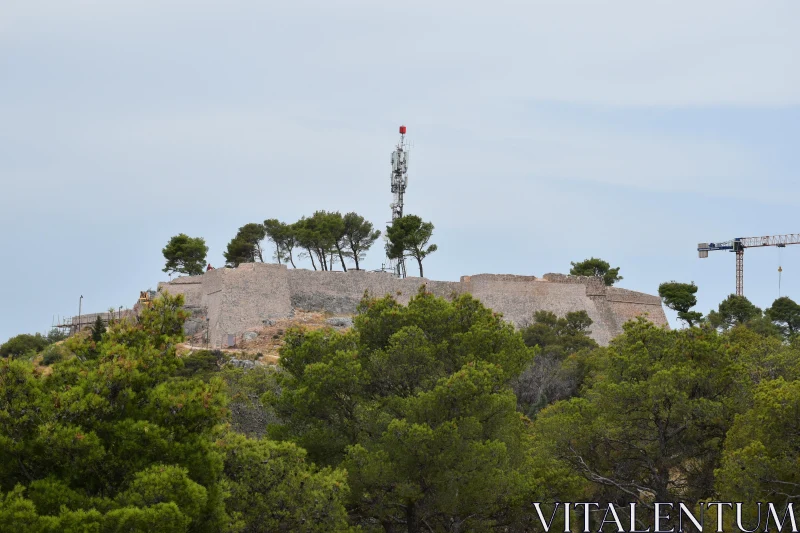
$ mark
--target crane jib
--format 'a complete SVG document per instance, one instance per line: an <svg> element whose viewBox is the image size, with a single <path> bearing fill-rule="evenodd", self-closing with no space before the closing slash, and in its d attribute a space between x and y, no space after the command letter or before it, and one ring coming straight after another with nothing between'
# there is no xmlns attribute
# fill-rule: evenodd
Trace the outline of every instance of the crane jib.
<svg viewBox="0 0 800 533"><path fill-rule="evenodd" d="M780 235L756 237L736 238L728 241L705 243L699 243L697 247L698 254L700 258L708 258L708 251L728 250L736 253L736 294L743 297L743 256L745 248L773 246L781 248L793 244L800 244L800 233Z"/></svg>
<svg viewBox="0 0 800 533"><path fill-rule="evenodd" d="M793 244L800 244L800 232L793 234L789 234L770 236L754 237L738 238L726 241L707 243L699 243L697 248L698 252L703 252L723 250L730 250L734 251L745 248L772 246L782 247Z"/></svg>

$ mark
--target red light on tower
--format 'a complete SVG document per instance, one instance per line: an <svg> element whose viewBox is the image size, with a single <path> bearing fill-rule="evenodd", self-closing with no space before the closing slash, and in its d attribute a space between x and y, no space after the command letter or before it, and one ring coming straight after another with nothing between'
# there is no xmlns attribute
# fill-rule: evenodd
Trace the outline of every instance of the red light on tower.
<svg viewBox="0 0 800 533"><path fill-rule="evenodd" d="M403 135L405 135L407 130L406 128L407 127L403 125L399 127L399 133Z"/></svg>

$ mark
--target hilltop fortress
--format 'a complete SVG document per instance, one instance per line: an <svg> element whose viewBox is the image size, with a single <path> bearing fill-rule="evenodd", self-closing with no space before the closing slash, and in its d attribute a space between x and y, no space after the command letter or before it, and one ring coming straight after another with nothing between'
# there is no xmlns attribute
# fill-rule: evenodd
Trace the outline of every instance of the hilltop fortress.
<svg viewBox="0 0 800 533"><path fill-rule="evenodd" d="M445 298L468 292L516 326L531 323L534 312L545 309L563 317L566 312L585 310L593 321L590 336L603 346L621 332L623 323L642 314L657 325L666 327L667 321L658 296L612 287L606 287L601 279L545 273L544 277L483 274L461 277L459 282L435 281L417 277L397 278L388 273L363 271L313 271L302 269L289 269L284 265L261 263L246 263L234 269L224 268L209 271L202 275L181 277L158 284L159 291L185 295L185 308L193 313L187 324L187 334L208 334L210 347L226 347L233 339L271 324L273 320L291 317L296 310L325 312L335 315L353 315L365 291L376 297L391 295L404 304L425 284L427 291Z"/></svg>

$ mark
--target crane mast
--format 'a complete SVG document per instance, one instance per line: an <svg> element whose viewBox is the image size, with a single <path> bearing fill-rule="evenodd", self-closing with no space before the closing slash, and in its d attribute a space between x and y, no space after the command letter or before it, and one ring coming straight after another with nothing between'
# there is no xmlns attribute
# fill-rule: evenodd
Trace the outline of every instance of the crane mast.
<svg viewBox="0 0 800 533"><path fill-rule="evenodd" d="M764 247L773 246L781 248L793 244L800 244L800 233L789 234L770 236L734 238L735 239L719 242L703 243L699 243L697 247L699 258L707 258L710 251L714 251L727 250L736 254L736 296L743 296L743 261L744 249L749 248Z"/></svg>

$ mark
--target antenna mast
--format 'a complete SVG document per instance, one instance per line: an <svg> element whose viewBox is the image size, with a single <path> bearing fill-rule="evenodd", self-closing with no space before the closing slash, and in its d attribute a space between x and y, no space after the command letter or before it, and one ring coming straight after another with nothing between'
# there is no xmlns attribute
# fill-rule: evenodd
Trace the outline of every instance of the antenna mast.
<svg viewBox="0 0 800 533"><path fill-rule="evenodd" d="M405 137L407 131L406 126L399 126L400 140L391 156L391 168L392 166L390 181L393 197L393 201L390 205L392 214L392 218L391 223L403 216L404 202L404 195L408 182L408 164L409 146ZM406 271L404 257L397 259L389 259L389 266L393 273L398 277L406 277Z"/></svg>

